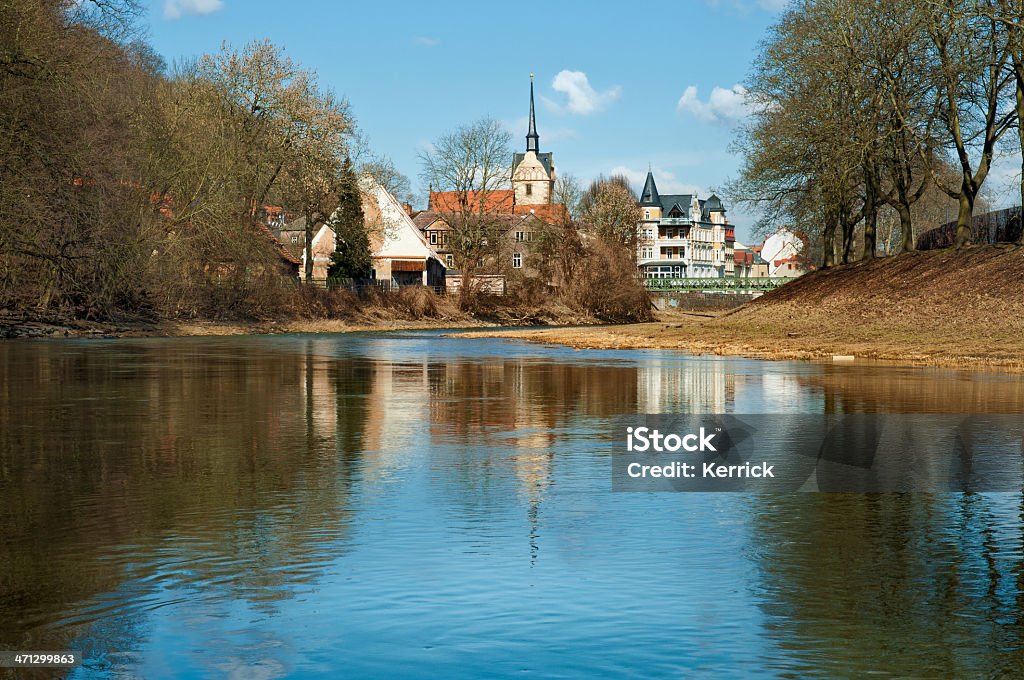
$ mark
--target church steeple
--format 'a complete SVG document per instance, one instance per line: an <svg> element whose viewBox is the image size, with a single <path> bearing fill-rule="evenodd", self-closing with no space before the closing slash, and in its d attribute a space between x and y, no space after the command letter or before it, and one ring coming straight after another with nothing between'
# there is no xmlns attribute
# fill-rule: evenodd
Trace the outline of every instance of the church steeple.
<svg viewBox="0 0 1024 680"><path fill-rule="evenodd" d="M530 75L530 101L529 128L526 136L527 142L526 152L532 151L536 153L539 152L539 136L536 129L533 80L534 76L532 72Z"/></svg>
<svg viewBox="0 0 1024 680"><path fill-rule="evenodd" d="M654 180L653 173L649 170L640 200L642 206L660 206L660 197Z"/></svg>

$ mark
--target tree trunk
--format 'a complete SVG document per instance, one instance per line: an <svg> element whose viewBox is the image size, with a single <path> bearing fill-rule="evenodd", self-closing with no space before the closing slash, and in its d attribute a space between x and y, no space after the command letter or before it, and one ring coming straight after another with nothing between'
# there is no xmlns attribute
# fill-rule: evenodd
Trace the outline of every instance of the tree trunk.
<svg viewBox="0 0 1024 680"><path fill-rule="evenodd" d="M954 246L958 248L971 244L973 240L972 218L975 199L975 195L965 181L958 199L958 214L956 232L956 236Z"/></svg>
<svg viewBox="0 0 1024 680"><path fill-rule="evenodd" d="M1024 78L1021 74L1024 69L1018 60L1015 65L1015 69L1017 73L1016 102L1018 117L1018 121L1023 120L1019 117L1024 113ZM1020 189L1021 203L1021 210L1018 216L1018 230L1017 243L1024 246L1024 155L1021 162L1022 173ZM1019 147L1024 154L1024 124L1018 122L1018 127Z"/></svg>
<svg viewBox="0 0 1024 680"><path fill-rule="evenodd" d="M900 221L902 242L900 247L901 252L910 252L916 250L916 245L914 237L910 207L906 203L901 201L896 207Z"/></svg>
<svg viewBox="0 0 1024 680"><path fill-rule="evenodd" d="M841 223L842 227L842 264L848 264L852 261L854 242L855 222L847 216L843 218Z"/></svg>
<svg viewBox="0 0 1024 680"><path fill-rule="evenodd" d="M306 283L311 283L313 272L312 245L313 233L313 223L311 211L307 208L304 215L305 219L305 231L304 236L305 240L304 247L305 262L304 267L304 276Z"/></svg>
<svg viewBox="0 0 1024 680"><path fill-rule="evenodd" d="M829 217L826 221L824 229L823 242L823 251L824 249L822 269L826 269L835 266L835 251L836 219Z"/></svg>

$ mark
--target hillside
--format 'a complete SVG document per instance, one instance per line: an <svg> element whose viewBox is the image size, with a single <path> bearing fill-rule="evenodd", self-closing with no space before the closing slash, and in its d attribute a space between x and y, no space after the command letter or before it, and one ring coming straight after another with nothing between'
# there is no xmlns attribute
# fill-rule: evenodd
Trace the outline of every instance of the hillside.
<svg viewBox="0 0 1024 680"><path fill-rule="evenodd" d="M544 342L559 342L579 347L612 348L673 348L699 353L735 354L765 358L823 358L839 355L941 365L993 365L1024 370L1024 247L1001 245L921 252L838 267L809 274L726 314L712 317L689 314L663 314L658 322L596 329L547 329L493 333Z"/></svg>

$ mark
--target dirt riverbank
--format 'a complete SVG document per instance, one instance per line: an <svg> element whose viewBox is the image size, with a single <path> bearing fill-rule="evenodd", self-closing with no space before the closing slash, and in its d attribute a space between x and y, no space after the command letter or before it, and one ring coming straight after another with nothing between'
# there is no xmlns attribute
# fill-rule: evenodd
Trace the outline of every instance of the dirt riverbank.
<svg viewBox="0 0 1024 680"><path fill-rule="evenodd" d="M986 246L963 249L914 253L812 273L732 311L721 313L664 313L653 323L585 328L514 329L476 332L472 335L515 338L534 342L563 344L579 348L626 349L649 348L679 350L699 354L739 355L767 359L831 359L836 356L892 361L913 365L982 366L1024 371L1024 248L1017 246Z"/></svg>

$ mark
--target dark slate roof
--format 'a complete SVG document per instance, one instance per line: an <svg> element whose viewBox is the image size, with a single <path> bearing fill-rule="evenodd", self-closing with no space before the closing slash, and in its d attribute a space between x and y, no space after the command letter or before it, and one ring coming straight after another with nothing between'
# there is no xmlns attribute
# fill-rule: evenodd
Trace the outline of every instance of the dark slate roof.
<svg viewBox="0 0 1024 680"><path fill-rule="evenodd" d="M537 153L538 159L544 167L549 179L552 173L552 158L553 154L551 152ZM525 157L525 153L513 153L512 174L514 174L518 166Z"/></svg>
<svg viewBox="0 0 1024 680"><path fill-rule="evenodd" d="M660 197L651 171L649 170L640 199L640 205L647 207L660 206Z"/></svg>
<svg viewBox="0 0 1024 680"><path fill-rule="evenodd" d="M660 200L663 217L669 217L668 213L672 210L674 206L678 205L684 217L689 218L693 195L685 194L687 195L661 195Z"/></svg>
<svg viewBox="0 0 1024 680"><path fill-rule="evenodd" d="M717 195L713 194L705 201L700 201L702 220L709 221L711 212L725 212L724 207L720 199Z"/></svg>

